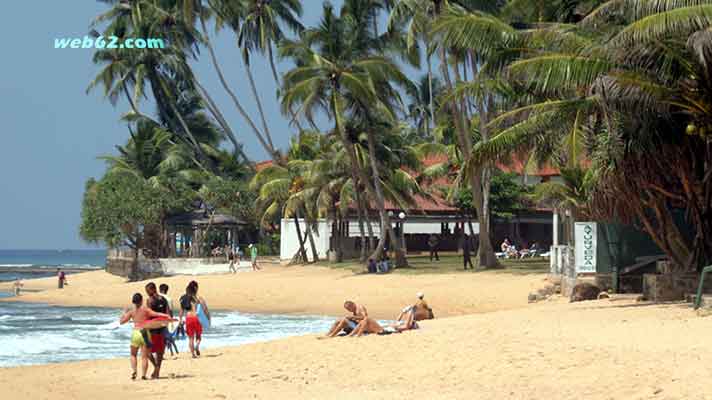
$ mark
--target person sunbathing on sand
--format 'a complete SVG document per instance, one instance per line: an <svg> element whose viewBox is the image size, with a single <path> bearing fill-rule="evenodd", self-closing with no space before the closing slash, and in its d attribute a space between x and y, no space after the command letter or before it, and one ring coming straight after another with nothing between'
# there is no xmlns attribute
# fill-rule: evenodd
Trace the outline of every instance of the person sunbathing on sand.
<svg viewBox="0 0 712 400"><path fill-rule="evenodd" d="M134 325L134 329L131 336L130 346L131 356L131 365L132 371L131 380L136 379L137 371L137 356L139 349L141 350L142 370L142 379L147 380L146 375L148 367L148 358L150 350L142 333L142 326L149 318L162 318L171 319L168 314L158 313L143 305L143 296L139 293L135 293L132 298L133 307L127 307L120 319L120 324L124 324L133 319Z"/></svg>
<svg viewBox="0 0 712 400"><path fill-rule="evenodd" d="M368 318L368 314L366 308L363 306L347 300L344 304L344 308L348 311L352 313L352 315L348 315L336 321L331 328L324 338L331 338L337 336L342 331L348 334L354 330L362 320Z"/></svg>
<svg viewBox="0 0 712 400"><path fill-rule="evenodd" d="M357 326L348 336L355 337L363 336L365 334L383 334L400 333L405 331L419 328L417 323L415 320L415 312L413 307L408 307L409 311L400 313L397 323L391 324L384 328L373 318L366 318L360 322Z"/></svg>
<svg viewBox="0 0 712 400"><path fill-rule="evenodd" d="M399 316L397 320L401 321L406 315L409 311L414 310L414 315L415 321L418 321L430 319L434 319L434 314L432 310L424 299L424 294L421 292L417 293L418 302L411 306L404 308Z"/></svg>

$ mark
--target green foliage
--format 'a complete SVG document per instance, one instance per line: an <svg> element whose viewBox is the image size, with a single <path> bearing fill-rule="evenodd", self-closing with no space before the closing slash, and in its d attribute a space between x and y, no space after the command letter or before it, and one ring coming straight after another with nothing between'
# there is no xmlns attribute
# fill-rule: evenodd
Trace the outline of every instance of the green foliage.
<svg viewBox="0 0 712 400"><path fill-rule="evenodd" d="M590 217L590 211L588 207L592 191L596 183L594 170L577 167L572 168L566 168L561 170L561 176L564 182L548 182L537 185L532 197L535 200L559 208L571 210L576 216L584 219Z"/></svg>
<svg viewBox="0 0 712 400"><path fill-rule="evenodd" d="M492 177L491 184L490 201L492 206L491 211L493 216L507 220L512 218L519 212L526 210L529 205L528 197L532 192L531 188L521 184L517 175L512 173L506 173L496 170ZM455 205L466 214L472 215L476 213L472 201L472 191L467 188L456 190L453 201Z"/></svg>
<svg viewBox="0 0 712 400"><path fill-rule="evenodd" d="M217 211L231 215L249 224L254 230L258 225L255 207L256 195L253 191L249 190L247 183L243 181L232 180L216 177L212 177L200 188L199 195L201 199L208 207Z"/></svg>
<svg viewBox="0 0 712 400"><path fill-rule="evenodd" d="M91 179L87 182L82 206L80 234L83 239L92 243L101 243L111 246L121 246L125 245L135 249L142 246L142 232L148 226L160 223L166 205L170 204L170 194L166 191L152 186L145 181L130 174L115 173L107 175L98 182Z"/></svg>

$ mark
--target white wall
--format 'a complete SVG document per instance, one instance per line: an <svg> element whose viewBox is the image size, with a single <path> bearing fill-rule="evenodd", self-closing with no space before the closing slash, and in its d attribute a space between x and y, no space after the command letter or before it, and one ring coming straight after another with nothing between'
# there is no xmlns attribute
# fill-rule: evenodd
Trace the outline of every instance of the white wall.
<svg viewBox="0 0 712 400"><path fill-rule="evenodd" d="M280 247L280 260L291 260L298 250L299 247L296 229L293 219L282 219L281 224ZM321 259L326 259L329 248L329 242L331 235L331 223L323 219L318 221L318 235L314 232L314 238L318 254ZM441 234L441 224L438 222L405 222L405 234ZM349 237L360 237L360 229L357 221L351 221L349 224ZM470 232L468 224L465 224L466 233L473 235L479 235L479 225L476 221L471 224L475 232ZM374 236L380 239L380 223L376 221L371 221ZM305 245L309 259L312 259L311 249L308 240ZM306 228L304 220L300 219L301 234L305 234ZM366 226L363 226L367 235L369 234Z"/></svg>
<svg viewBox="0 0 712 400"><path fill-rule="evenodd" d="M293 219L282 219L281 223L280 248L280 260L291 260L297 252L299 248L299 242L296 227ZM318 228L318 232L313 232L314 239L318 255L322 259L326 258L329 247L329 239L331 235L331 224L324 220L317 221ZM309 259L312 260L312 255L309 241L307 239L305 246ZM306 234L306 225L303 219L299 219L302 235Z"/></svg>
<svg viewBox="0 0 712 400"><path fill-rule="evenodd" d="M164 274L169 276L172 275L201 275L219 273L227 273L231 272L229 268L229 263L225 263L215 264L206 262L206 259L181 259L175 258L173 259L160 259L160 264ZM240 263L235 265L236 269L240 272L251 271L251 261L243 259Z"/></svg>

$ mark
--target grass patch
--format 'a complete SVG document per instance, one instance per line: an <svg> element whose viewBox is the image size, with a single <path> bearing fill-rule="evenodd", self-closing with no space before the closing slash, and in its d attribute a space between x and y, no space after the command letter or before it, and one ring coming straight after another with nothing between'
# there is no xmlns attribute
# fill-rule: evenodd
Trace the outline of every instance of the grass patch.
<svg viewBox="0 0 712 400"><path fill-rule="evenodd" d="M428 274L461 273L468 274L485 272L496 273L501 273L521 275L538 274L546 274L549 270L549 260L539 258L535 259L513 260L505 259L500 261L504 268L492 270L478 269L465 271L463 267L463 260L461 255L442 255L439 261L430 261L428 255L408 255L409 267L396 269L391 273L407 275ZM342 270L348 270L356 274L365 273L365 266L356 260L347 260L341 263L334 263L326 261L321 261L313 265Z"/></svg>

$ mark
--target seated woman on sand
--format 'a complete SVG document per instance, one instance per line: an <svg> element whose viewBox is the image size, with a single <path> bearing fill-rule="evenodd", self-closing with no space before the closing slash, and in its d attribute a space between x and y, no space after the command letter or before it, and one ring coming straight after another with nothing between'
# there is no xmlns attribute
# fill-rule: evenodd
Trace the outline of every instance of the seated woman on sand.
<svg viewBox="0 0 712 400"><path fill-rule="evenodd" d="M432 310L424 299L424 294L420 291L417 295L418 300L415 304L404 308L401 312L397 319L399 321L403 320L403 318L407 316L407 313L413 311L415 321L419 321L423 320L434 319L434 314Z"/></svg>

